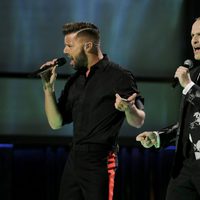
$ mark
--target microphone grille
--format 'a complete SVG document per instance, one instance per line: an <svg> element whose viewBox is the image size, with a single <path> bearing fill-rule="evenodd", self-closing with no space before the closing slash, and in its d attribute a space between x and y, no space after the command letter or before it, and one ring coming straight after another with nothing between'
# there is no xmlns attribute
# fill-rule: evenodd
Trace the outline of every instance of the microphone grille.
<svg viewBox="0 0 200 200"><path fill-rule="evenodd" d="M192 68L193 66L193 64L192 60L188 59L184 61L184 65L188 67L188 68Z"/></svg>
<svg viewBox="0 0 200 200"><path fill-rule="evenodd" d="M57 65L60 66L64 65L66 63L66 59L63 57L59 58L58 58L56 62Z"/></svg>

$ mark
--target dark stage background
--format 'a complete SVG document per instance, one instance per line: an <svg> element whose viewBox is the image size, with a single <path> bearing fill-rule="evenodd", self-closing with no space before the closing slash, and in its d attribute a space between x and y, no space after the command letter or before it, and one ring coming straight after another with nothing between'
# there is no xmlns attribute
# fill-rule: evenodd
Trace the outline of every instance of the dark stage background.
<svg viewBox="0 0 200 200"><path fill-rule="evenodd" d="M50 59L63 56L63 50L64 44L62 32L62 27L64 23L74 21L89 21L98 25L102 36L101 43L103 51L109 55L110 59L120 64L134 74L138 82L139 88L145 99L145 108L147 116L143 130L149 128L158 129L176 121L180 94L179 88L173 89L170 84L175 70L186 59L190 57L187 53L187 48L189 44L190 33L187 35L188 28L190 20L187 18L189 10L187 1L181 0L123 0L125 1L115 0L59 0L55 1L49 0L36 1L30 0L2 0L0 3L0 23L1 27L0 36L0 53L1 57L0 62L0 88L3 92L1 96L0 113L0 135L13 136L72 136L72 126L67 126L61 130L57 131L52 131L47 123L43 106L43 93L40 79L35 79L27 78L27 73L34 71L40 67L43 63ZM136 131L125 123L121 131L121 136L133 136ZM68 64L58 69L59 73L66 76L74 72ZM58 79L56 86L57 96L58 96L66 80L65 77Z"/></svg>
<svg viewBox="0 0 200 200"><path fill-rule="evenodd" d="M135 75L139 88L145 99L146 122L140 130L132 128L125 122L121 130L119 141L120 146L119 159L120 166L117 172L117 183L115 200L163 200L169 178L170 170L174 153L174 148L158 150L152 149L144 149L135 142L135 135L144 130L150 129L155 130L176 122L181 92L180 86L174 89L171 86L172 78L177 67L189 58L193 58L190 42L190 31L192 22L200 13L200 2L196 0L87 0L59 0L55 1L49 0L0 0L0 87L1 91L0 108L0 200L33 200L56 200L63 166L67 157L72 134L72 125L65 126L62 130L52 131L48 124L44 113L42 84L39 78L27 78L29 73L39 68L41 64L52 58L63 56L63 36L61 32L63 23L74 21L89 21L98 25L102 36L102 49L109 55L110 59L120 64L130 71ZM60 68L56 87L58 96L68 75L74 72L67 64Z"/></svg>

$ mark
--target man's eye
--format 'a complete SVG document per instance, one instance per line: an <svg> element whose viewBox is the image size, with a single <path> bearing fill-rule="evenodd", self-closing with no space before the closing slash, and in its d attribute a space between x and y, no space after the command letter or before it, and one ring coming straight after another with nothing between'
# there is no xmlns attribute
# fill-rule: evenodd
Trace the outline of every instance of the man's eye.
<svg viewBox="0 0 200 200"><path fill-rule="evenodd" d="M71 48L74 46L72 45L66 44L66 47Z"/></svg>

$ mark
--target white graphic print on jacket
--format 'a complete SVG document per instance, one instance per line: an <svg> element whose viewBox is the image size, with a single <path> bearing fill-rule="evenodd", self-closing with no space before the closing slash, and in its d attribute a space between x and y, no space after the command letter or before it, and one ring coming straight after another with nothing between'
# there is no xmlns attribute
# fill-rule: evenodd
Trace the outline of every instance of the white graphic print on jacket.
<svg viewBox="0 0 200 200"><path fill-rule="evenodd" d="M191 134L189 134L189 138L191 142L193 145L195 156L196 160L200 159L200 140L197 141L196 144L193 142ZM190 128L191 130L197 128L195 127L200 126L200 114L199 112L195 112L193 116L195 117L194 121L190 123Z"/></svg>

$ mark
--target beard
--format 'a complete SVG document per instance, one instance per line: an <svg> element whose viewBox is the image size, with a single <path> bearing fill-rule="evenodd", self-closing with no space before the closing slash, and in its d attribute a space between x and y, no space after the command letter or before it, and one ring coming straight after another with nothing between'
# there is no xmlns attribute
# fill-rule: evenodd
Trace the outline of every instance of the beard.
<svg viewBox="0 0 200 200"><path fill-rule="evenodd" d="M84 49L83 48L77 57L76 56L75 66L74 64L74 69L78 71L82 71L87 70L88 63L88 59L84 51Z"/></svg>

